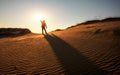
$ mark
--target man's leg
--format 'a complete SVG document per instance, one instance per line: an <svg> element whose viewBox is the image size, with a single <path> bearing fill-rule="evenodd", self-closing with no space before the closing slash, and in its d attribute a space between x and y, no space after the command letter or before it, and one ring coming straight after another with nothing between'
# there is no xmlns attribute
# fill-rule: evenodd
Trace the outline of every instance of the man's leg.
<svg viewBox="0 0 120 75"><path fill-rule="evenodd" d="M44 30L42 27L42 34L44 34L43 30Z"/></svg>
<svg viewBox="0 0 120 75"><path fill-rule="evenodd" d="M45 28L44 30L47 35L47 32Z"/></svg>

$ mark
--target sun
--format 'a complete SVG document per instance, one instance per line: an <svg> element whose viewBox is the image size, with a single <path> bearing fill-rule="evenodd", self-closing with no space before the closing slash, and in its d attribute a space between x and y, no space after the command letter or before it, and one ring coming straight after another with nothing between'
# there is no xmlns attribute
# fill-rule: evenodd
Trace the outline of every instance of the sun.
<svg viewBox="0 0 120 75"><path fill-rule="evenodd" d="M39 15L41 14L37 15L36 14L35 19L36 21L45 20L45 16L43 15Z"/></svg>

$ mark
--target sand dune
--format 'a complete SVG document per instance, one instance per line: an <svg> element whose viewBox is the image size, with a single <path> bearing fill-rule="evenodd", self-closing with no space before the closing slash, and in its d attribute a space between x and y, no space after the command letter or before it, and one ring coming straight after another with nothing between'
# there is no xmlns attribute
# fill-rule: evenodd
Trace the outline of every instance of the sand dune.
<svg viewBox="0 0 120 75"><path fill-rule="evenodd" d="M119 75L120 73L120 38L120 21L108 21L104 22L101 22L85 25L84 24L75 26L62 31L57 31L51 32L47 35L35 34L29 34L17 37L13 37L1 38L0 41L0 74L17 75L67 75Z"/></svg>

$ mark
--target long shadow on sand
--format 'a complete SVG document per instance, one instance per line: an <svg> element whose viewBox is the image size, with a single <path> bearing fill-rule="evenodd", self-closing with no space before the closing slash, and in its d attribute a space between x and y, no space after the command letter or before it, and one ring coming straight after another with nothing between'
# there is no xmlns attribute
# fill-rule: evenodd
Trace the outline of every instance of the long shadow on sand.
<svg viewBox="0 0 120 75"><path fill-rule="evenodd" d="M91 62L84 56L74 48L63 40L59 38L55 35L54 34L50 35L49 34L44 36L51 46L58 59L58 60L61 64L65 71L66 75L105 75L105 72L102 70L97 66Z"/></svg>

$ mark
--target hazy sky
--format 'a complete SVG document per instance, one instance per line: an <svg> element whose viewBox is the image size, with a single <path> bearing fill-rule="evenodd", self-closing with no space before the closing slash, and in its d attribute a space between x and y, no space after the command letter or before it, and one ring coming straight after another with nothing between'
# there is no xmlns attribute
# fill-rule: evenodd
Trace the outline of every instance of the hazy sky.
<svg viewBox="0 0 120 75"><path fill-rule="evenodd" d="M34 19L36 18L35 17L40 14L44 15L47 18L45 19L48 26L48 31L65 28L75 24L83 22L87 20L98 19L102 19L108 17L120 17L120 0L0 0L0 27L7 27L28 28L33 32L36 32L41 33L41 25L39 21Z"/></svg>

